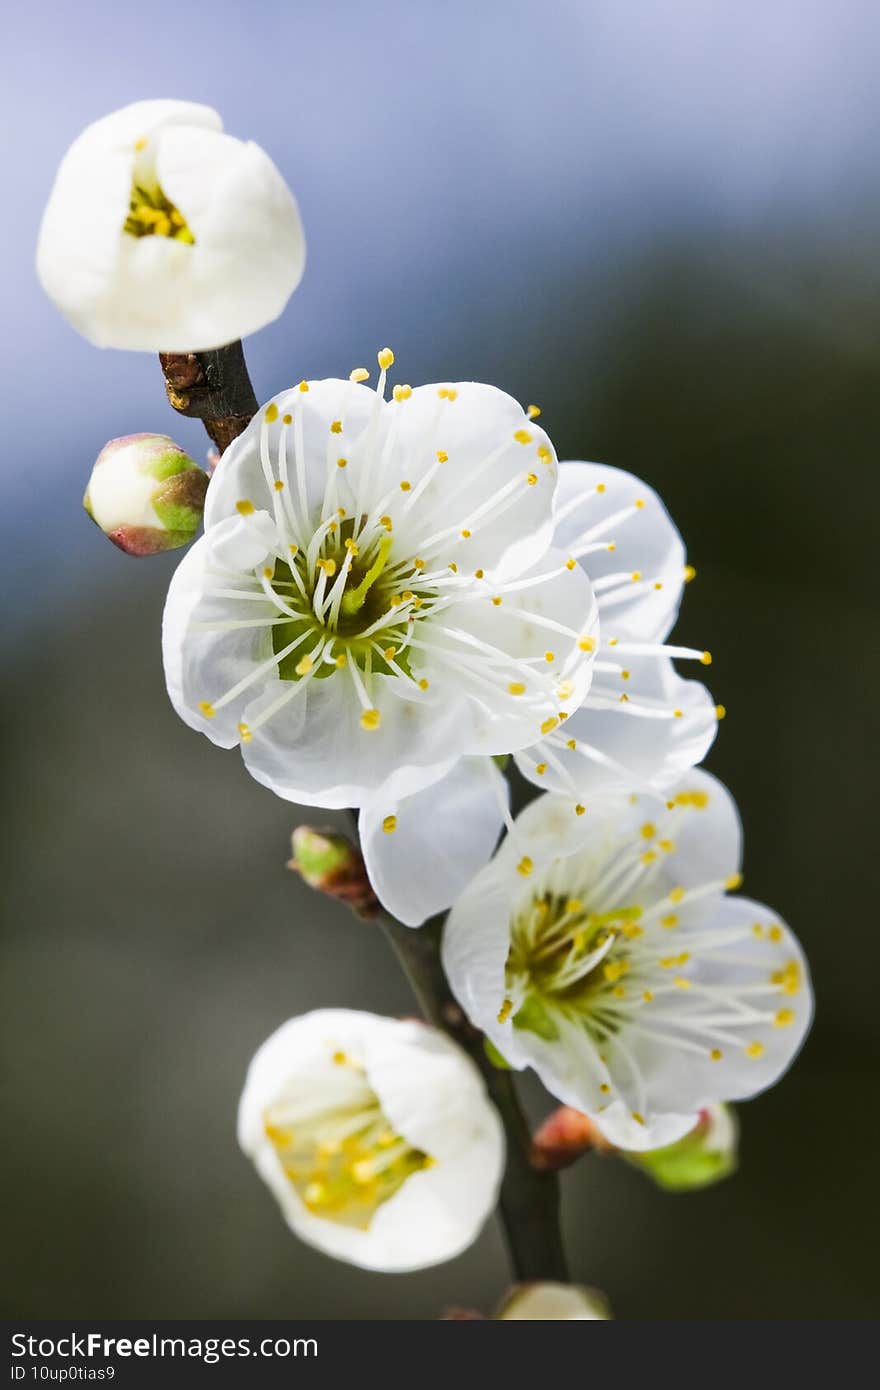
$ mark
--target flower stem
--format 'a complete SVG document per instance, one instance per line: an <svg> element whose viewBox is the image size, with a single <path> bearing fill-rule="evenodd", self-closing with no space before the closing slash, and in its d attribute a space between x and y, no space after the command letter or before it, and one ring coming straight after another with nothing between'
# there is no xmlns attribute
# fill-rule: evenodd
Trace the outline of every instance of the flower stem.
<svg viewBox="0 0 880 1390"><path fill-rule="evenodd" d="M228 446L246 427L258 409L258 404L248 372L241 342L235 342L219 349L197 353L160 353L159 357L164 376L169 402L175 410L187 417L201 419L207 432L221 455Z"/></svg>
<svg viewBox="0 0 880 1390"><path fill-rule="evenodd" d="M486 1055L482 1033L472 1028L450 992L440 958L441 920L437 918L415 931L382 914L378 920L405 973L426 1018L466 1050L483 1075L491 1097L501 1116L507 1140L507 1163L501 1191L500 1208L514 1274L518 1282L549 1280L568 1283L569 1279L559 1222L559 1184L555 1172L538 1172L529 1161L531 1134L518 1100L512 1074L493 1065Z"/></svg>

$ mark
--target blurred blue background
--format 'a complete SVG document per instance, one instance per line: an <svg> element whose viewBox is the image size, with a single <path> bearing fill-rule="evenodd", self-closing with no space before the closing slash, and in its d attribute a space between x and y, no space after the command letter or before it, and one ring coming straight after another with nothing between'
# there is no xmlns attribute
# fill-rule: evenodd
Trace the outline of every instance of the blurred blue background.
<svg viewBox="0 0 880 1390"><path fill-rule="evenodd" d="M0 272L7 325L1 388L5 438L0 538L4 654L3 971L5 1190L15 1196L3 1300L9 1314L37 1317L432 1317L450 1302L492 1308L507 1276L496 1229L458 1262L406 1279L380 1278L337 1266L293 1242L234 1144L234 1108L250 1053L285 1016L319 1004L408 1011L408 995L373 933L310 895L283 868L294 815L172 716L161 679L157 630L173 556L135 563L112 549L87 522L79 503L92 460L108 437L140 430L169 431L201 458L207 439L168 408L157 363L149 356L98 351L75 336L42 296L31 267L38 221L60 156L86 123L137 98L168 95L215 104L230 132L263 144L297 193L310 244L306 277L283 318L246 345L261 399L305 376L343 375L390 342L404 381L479 377L539 404L560 456L598 458L635 470L663 492L701 575L688 592L681 637L714 650L713 688L731 711L709 763L740 799L747 832L746 890L778 907L804 939L816 973L819 1022L794 1072L777 1090L744 1109L744 1168L732 1183L690 1199L660 1196L637 1174L593 1158L565 1177L566 1226L576 1277L605 1288L621 1318L870 1317L879 1281L864 1222L875 1205L878 939L872 902L874 713L878 674L876 598L880 174L878 170L880 15L871 0L778 0L762 6L703 0L353 3L122 7L100 0L86 8L38 2L7 13L2 135L8 207ZM550 1103L531 1087L536 1114Z"/></svg>

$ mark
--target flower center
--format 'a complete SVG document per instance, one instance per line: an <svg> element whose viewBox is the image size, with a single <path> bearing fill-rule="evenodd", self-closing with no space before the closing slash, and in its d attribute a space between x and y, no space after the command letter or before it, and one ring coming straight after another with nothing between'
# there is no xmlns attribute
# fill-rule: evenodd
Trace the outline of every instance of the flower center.
<svg viewBox="0 0 880 1390"><path fill-rule="evenodd" d="M576 1015L588 1026L592 1021L608 1032L608 1009L627 993L622 981L632 968L632 944L643 934L639 922L644 910L639 905L625 905L601 913L590 910L582 899L566 897L553 889L535 892L520 908L511 924L511 941L505 971L508 996L501 1011L504 1018L513 1013L513 1026L549 1039L559 1036L553 1013Z"/></svg>
<svg viewBox="0 0 880 1390"><path fill-rule="evenodd" d="M360 1069L340 1052L333 1059L350 1072L353 1085L344 1102L308 1110L282 1098L264 1111L264 1129L281 1163L286 1176L309 1211L322 1218L360 1230L368 1230L378 1208L396 1194L409 1177L434 1165L435 1160L400 1137L389 1123L376 1096L367 1083Z"/></svg>
<svg viewBox="0 0 880 1390"><path fill-rule="evenodd" d="M135 147L136 154L128 214L123 225L124 232L136 238L156 235L194 245L195 238L182 213L168 198L162 189L155 171L154 159L147 140L139 140Z"/></svg>

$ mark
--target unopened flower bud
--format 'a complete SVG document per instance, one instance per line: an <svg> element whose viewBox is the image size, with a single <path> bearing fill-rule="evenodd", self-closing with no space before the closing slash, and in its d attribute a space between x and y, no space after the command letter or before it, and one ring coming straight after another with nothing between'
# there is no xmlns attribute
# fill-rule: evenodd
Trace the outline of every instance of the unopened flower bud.
<svg viewBox="0 0 880 1390"><path fill-rule="evenodd" d="M288 867L298 873L310 887L343 901L361 916L372 917L378 910L378 903L369 881L363 859L359 851L348 838L333 830L301 826L296 828L291 836L292 857L288 862Z"/></svg>
<svg viewBox="0 0 880 1390"><path fill-rule="evenodd" d="M596 1291L582 1286L548 1282L514 1285L495 1317L504 1320L609 1320L611 1316L610 1308L602 1295Z"/></svg>
<svg viewBox="0 0 880 1390"><path fill-rule="evenodd" d="M737 1167L738 1147L738 1124L733 1108L722 1104L714 1104L701 1111L697 1126L681 1139L660 1149L643 1152L624 1152L623 1157L647 1174L661 1187L670 1191L690 1191L711 1185L731 1175Z"/></svg>
<svg viewBox="0 0 880 1390"><path fill-rule="evenodd" d="M588 1116L570 1106L562 1106L555 1110L540 1126L533 1137L530 1159L533 1167L540 1170L556 1170L570 1166L584 1153L593 1150L610 1151L612 1147Z"/></svg>
<svg viewBox="0 0 880 1390"><path fill-rule="evenodd" d="M122 437L109 442L98 455L83 500L84 509L109 539L128 555L143 556L181 547L192 541L201 522L209 477L169 436L142 433Z"/></svg>

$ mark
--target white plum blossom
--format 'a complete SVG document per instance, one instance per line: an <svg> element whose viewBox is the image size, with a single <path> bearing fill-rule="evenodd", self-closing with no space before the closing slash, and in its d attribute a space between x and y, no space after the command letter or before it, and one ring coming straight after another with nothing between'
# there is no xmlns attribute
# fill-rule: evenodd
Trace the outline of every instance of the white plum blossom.
<svg viewBox="0 0 880 1390"><path fill-rule="evenodd" d="M792 933L768 907L724 893L740 884L741 833L736 808L725 787L703 771L693 771L665 795L646 791L609 797L595 810L578 818L561 795L544 795L524 810L497 854L454 905L447 924L443 953L447 975L461 1005L513 1067L533 1066L551 1093L590 1116L609 1141L622 1149L647 1150L671 1143L694 1128L700 1112L720 1100L747 1099L774 1083L791 1063L810 1025L812 997L805 959Z"/></svg>
<svg viewBox="0 0 880 1390"><path fill-rule="evenodd" d="M658 495L637 477L611 466L567 461L559 465L554 546L577 559L591 579L599 611L599 646L590 689L582 706L546 738L516 758L521 772L538 787L592 800L623 785L664 788L702 760L714 738L723 708L714 704L703 684L678 676L672 658L711 663L711 653L665 642L677 616L684 585L695 573L686 560L681 538Z"/></svg>
<svg viewBox="0 0 880 1390"><path fill-rule="evenodd" d="M41 223L36 265L43 288L70 324L96 345L150 351L198 351L214 349L256 331L279 316L302 276L306 246L296 203L275 165L261 148L223 133L221 117L207 106L169 99L136 102L89 125L71 146L61 164Z"/></svg>
<svg viewBox="0 0 880 1390"><path fill-rule="evenodd" d="M452 1258L474 1242L495 1203L504 1163L503 1127L474 1064L446 1035L416 1021L398 1021L351 1010L319 1010L286 1022L262 1045L251 1062L239 1108L238 1140L279 1202L285 1220L300 1238L331 1256L368 1269L392 1272L420 1269Z"/></svg>
<svg viewBox="0 0 880 1390"><path fill-rule="evenodd" d="M522 773L536 785L574 796L577 810L622 787L665 787L705 756L724 713L701 683L678 676L672 658L712 663L708 652L665 642L676 617L685 583L693 576L680 536L657 494L635 476L606 465L562 462L555 500L554 549L584 570L594 586L600 618L594 637L597 656L587 697L576 710L569 700L567 719L553 725L515 758ZM360 835L367 868L379 897L399 919L414 926L449 906L491 854L506 815L507 786L496 769L467 757L438 785L407 796L387 786L361 815ZM445 820L450 834L425 841L424 828ZM556 641L549 630L544 660L554 661ZM396 827L392 839L382 832L390 823Z"/></svg>
<svg viewBox="0 0 880 1390"><path fill-rule="evenodd" d="M548 1281L517 1285L510 1292L496 1315L500 1320L610 1320L610 1314L607 1302L602 1295L591 1289L582 1286Z"/></svg>
<svg viewBox="0 0 880 1390"><path fill-rule="evenodd" d="M363 386L364 368L347 380L306 381L274 398L223 455L207 492L204 537L188 552L172 580L166 607L163 645L169 694L181 718L223 747L238 745L253 777L287 800L324 807L361 807L365 858L380 894L412 922L447 904L490 855L506 813L506 785L492 758L527 746L561 725L587 694L596 642L596 609L588 577L572 558L551 546L557 461L548 437L512 398L491 386L471 383L395 388L390 400L383 399L391 350L382 350L377 390ZM414 798L404 818L393 808L408 796Z"/></svg>

